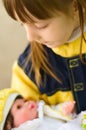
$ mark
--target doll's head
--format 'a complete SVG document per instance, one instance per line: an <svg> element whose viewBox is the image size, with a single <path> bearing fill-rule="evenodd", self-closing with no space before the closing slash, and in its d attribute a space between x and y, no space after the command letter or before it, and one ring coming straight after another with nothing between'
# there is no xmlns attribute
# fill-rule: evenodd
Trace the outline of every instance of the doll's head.
<svg viewBox="0 0 86 130"><path fill-rule="evenodd" d="M32 100L26 100L16 91L12 89L3 89L5 90L1 90L0 93L0 130L11 130L12 128L20 126L21 124L29 120L33 120L33 119L37 118L38 114L38 110L37 112L38 107L37 102L36 102Z"/></svg>

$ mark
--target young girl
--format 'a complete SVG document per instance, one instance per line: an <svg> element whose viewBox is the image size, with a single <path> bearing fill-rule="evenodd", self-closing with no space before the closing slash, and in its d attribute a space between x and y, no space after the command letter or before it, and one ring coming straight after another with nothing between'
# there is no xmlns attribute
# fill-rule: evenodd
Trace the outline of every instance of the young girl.
<svg viewBox="0 0 86 130"><path fill-rule="evenodd" d="M22 129L26 130L30 129L28 130L45 130L46 126L47 128L47 130L53 130L51 129L57 130L64 122L62 121L67 121L73 119L74 115L75 102L65 102L65 103L54 106L50 106L43 103L45 102L41 101L39 103L34 101L34 100L29 99L29 100L24 99L16 90L9 88L7 89L0 90L0 130L12 130L10 129L15 128L15 130L22 130ZM60 119L62 120L59 120Z"/></svg>
<svg viewBox="0 0 86 130"><path fill-rule="evenodd" d="M86 104L83 99L86 99L86 42L86 0L65 0L67 1L61 0L3 0L4 5L6 9L6 10L11 17L21 23L24 27L26 31L29 43L25 50L24 51L19 57L17 61L14 65L13 70L12 83L12 87L19 91L26 99L29 96L36 100L40 100L41 99L51 105L71 100L71 101L75 99L77 108L77 113L81 111L86 109Z"/></svg>

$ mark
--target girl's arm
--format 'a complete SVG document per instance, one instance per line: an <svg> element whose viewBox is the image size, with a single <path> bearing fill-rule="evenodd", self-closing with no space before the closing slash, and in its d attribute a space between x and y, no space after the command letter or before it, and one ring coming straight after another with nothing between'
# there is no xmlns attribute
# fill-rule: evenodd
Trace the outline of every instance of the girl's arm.
<svg viewBox="0 0 86 130"><path fill-rule="evenodd" d="M36 85L32 82L30 78L26 76L23 70L18 66L17 62L16 62L13 67L13 69L12 82L11 87L16 89L16 90L20 92L21 95L25 98L31 98L35 100L39 100L40 96L40 94L38 90Z"/></svg>

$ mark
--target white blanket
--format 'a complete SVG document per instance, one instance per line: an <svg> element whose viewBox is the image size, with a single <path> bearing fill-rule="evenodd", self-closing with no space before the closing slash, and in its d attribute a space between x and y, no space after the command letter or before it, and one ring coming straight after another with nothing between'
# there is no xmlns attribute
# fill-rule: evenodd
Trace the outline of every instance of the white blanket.
<svg viewBox="0 0 86 130"><path fill-rule="evenodd" d="M12 129L15 130L83 130L83 128L81 128L81 121L83 117L83 114L86 113L86 111L80 113L76 118L72 120L67 122L68 123L61 121L63 120L61 120L54 118L46 116L43 114L43 106L42 108L43 104L42 102L39 108L39 118L35 119L31 121L28 121L21 125L17 128Z"/></svg>
<svg viewBox="0 0 86 130"><path fill-rule="evenodd" d="M77 114L77 117L71 121L70 121L65 124L64 123L61 127L60 126L58 130L84 130L81 126L82 118L83 120L83 115L86 114L86 111L82 111L78 116Z"/></svg>
<svg viewBox="0 0 86 130"><path fill-rule="evenodd" d="M27 121L27 122L23 124L18 128L12 129L15 130L83 130L82 126L81 128L81 124L82 116L83 112L80 113L82 114L79 114L76 118L71 121L69 121L66 123L62 122L61 120L57 120L46 116L42 119L44 120L36 119L32 120L34 121ZM86 114L86 111L85 112Z"/></svg>

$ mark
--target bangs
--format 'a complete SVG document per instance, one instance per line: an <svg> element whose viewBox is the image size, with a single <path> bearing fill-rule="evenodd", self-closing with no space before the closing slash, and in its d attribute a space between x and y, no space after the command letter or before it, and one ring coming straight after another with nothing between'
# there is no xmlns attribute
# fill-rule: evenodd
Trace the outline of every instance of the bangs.
<svg viewBox="0 0 86 130"><path fill-rule="evenodd" d="M67 15L68 11L69 3L71 3L70 1L72 0L66 0L66 2L63 1L65 0L3 0L4 5L8 13L13 19L17 20L17 18L21 21L25 23L28 22L35 22L33 16L38 19L41 20L43 20L51 18L56 15L56 14L58 11L65 12Z"/></svg>
<svg viewBox="0 0 86 130"><path fill-rule="evenodd" d="M25 22L23 23L30 22L35 22L32 16L34 16L36 18L41 20L51 18L52 16L52 11L49 11L49 7L47 7L45 8L39 1L41 0L36 1L35 5L34 2L34 0L3 0L3 2L7 12L9 15L10 16L15 20L19 20L16 18L18 17L20 21ZM45 0L45 2L47 6L47 2ZM17 17L16 16L17 14Z"/></svg>

